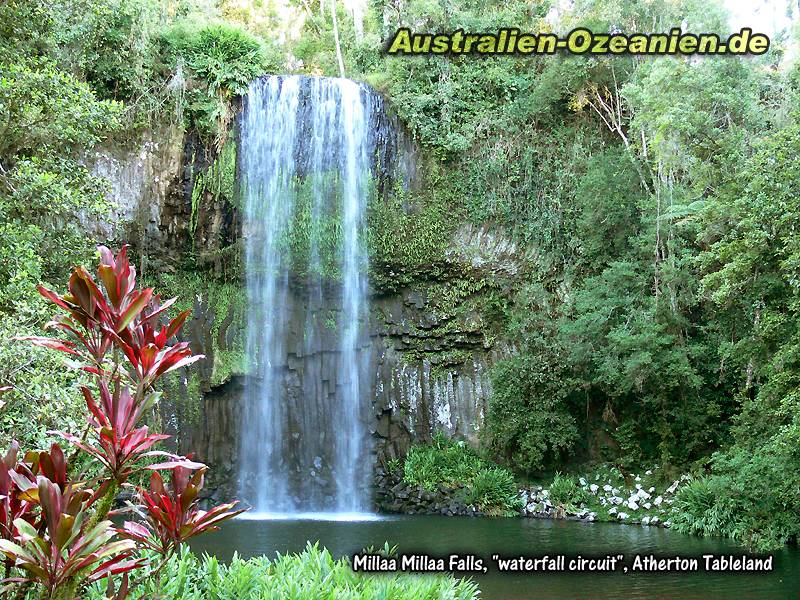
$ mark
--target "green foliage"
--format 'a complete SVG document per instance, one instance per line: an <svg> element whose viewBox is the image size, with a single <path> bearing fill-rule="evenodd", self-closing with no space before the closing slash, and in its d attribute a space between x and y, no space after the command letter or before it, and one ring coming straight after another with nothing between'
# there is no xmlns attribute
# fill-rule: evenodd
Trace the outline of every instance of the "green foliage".
<svg viewBox="0 0 800 600"><path fill-rule="evenodd" d="M377 289L387 292L397 291L416 281L427 278L435 278L445 267L445 252L449 235L453 228L443 203L435 197L416 198L411 194L397 187L386 199L373 196L368 207L367 217L368 221L367 240L370 259L370 281Z"/></svg>
<svg viewBox="0 0 800 600"><path fill-rule="evenodd" d="M493 513L506 514L513 512L518 505L517 490L513 476L510 472L482 458L466 442L449 439L437 432L430 445L416 445L409 450L403 465L404 480L409 484L422 487L429 491L435 491L439 486L464 488L465 501L475 504L482 510Z"/></svg>
<svg viewBox="0 0 800 600"><path fill-rule="evenodd" d="M33 293L33 276L53 277L62 275L72 264L87 259L93 250L76 215L80 213L88 220L104 213L108 208L104 198L105 183L87 172L77 161L77 152L90 147L119 126L120 104L98 100L89 86L45 61L36 62L0 63L0 128L3 132L0 143L0 218L3 222L3 245L17 257L15 261L4 262L0 269L13 289L0 282L0 297L16 295L16 303L20 304ZM30 249L39 247L48 249L33 256Z"/></svg>
<svg viewBox="0 0 800 600"><path fill-rule="evenodd" d="M159 61L157 37L167 18L167 8L161 0L102 0L90 2L77 30L67 31L73 39L81 34L86 37L76 43L83 44L83 50L71 66L83 72L85 78L101 97L122 100L135 104L146 100L148 96L156 94L158 82L154 78Z"/></svg>
<svg viewBox="0 0 800 600"><path fill-rule="evenodd" d="M589 500L589 494L579 483L575 477L563 475L558 471L549 486L549 498L554 505L560 505L572 507L576 507Z"/></svg>
<svg viewBox="0 0 800 600"><path fill-rule="evenodd" d="M674 506L677 512L672 521L675 529L680 532L697 534L707 536L715 536L730 535L734 533L733 526L734 517L730 499L728 495L730 491L729 487L730 481L722 478L701 476L694 479L682 488L677 495Z"/></svg>
<svg viewBox="0 0 800 600"><path fill-rule="evenodd" d="M15 54L24 55L45 51L52 46L53 27L54 23L52 5L43 0L11 0L0 4L0 53L7 55Z"/></svg>
<svg viewBox="0 0 800 600"><path fill-rule="evenodd" d="M91 146L99 140L103 134L118 127L119 104L98 99L90 86L65 72L58 70L52 62L44 60L29 61L25 60L18 62L0 61L0 156L7 159L11 156L49 156L67 154L83 147Z"/></svg>
<svg viewBox="0 0 800 600"><path fill-rule="evenodd" d="M79 384L87 382L86 376L75 371L65 369L61 358L44 349L33 348L26 342L7 341L0 345L0 381L2 385L13 385L11 392L3 395L4 406L0 408L0 448L8 448L13 438L31 449L42 449L48 447L53 438L44 432L56 429L81 430L83 422L84 404L78 389ZM26 298L27 311L11 316L0 313L0 335L5 341L19 335L36 335L42 333L39 327L46 310L43 302L34 304Z"/></svg>
<svg viewBox="0 0 800 600"><path fill-rule="evenodd" d="M468 503L482 508L501 507L510 512L519 505L518 490L513 476L508 470L498 467L494 467L480 471L476 474L467 488L465 497Z"/></svg>
<svg viewBox="0 0 800 600"><path fill-rule="evenodd" d="M373 575L354 572L348 558L334 559L328 550L311 543L301 553L281 555L274 559L259 557L244 560L235 555L229 564L221 564L216 558L207 556L199 558L185 548L170 559L163 571L160 585L151 580L130 594L131 600L164 596L176 600L198 600L209 598L228 600L267 598L334 598L346 600L381 598L418 600L434 598L451 598L455 600L471 600L478 597L477 586L472 582L457 579L450 575L425 575L394 573L379 577ZM88 591L87 600L104 600L105 585L97 584Z"/></svg>
<svg viewBox="0 0 800 600"><path fill-rule="evenodd" d="M416 445L409 450L404 463L404 480L410 484L421 486L430 491L434 491L437 485L454 486L464 483L472 478L476 472L488 466L466 442L447 439L442 433L437 433L430 445Z"/></svg>
<svg viewBox="0 0 800 600"><path fill-rule="evenodd" d="M798 216L796 171L800 146L800 131L794 116L783 129L762 139L747 166L707 205L702 216L710 247L699 256L705 273L701 289L715 306L718 326L729 334L719 340L718 353L733 375L737 396L743 407L734 422L734 445L715 455L710 474L696 481L682 500L676 526L684 531L733 537L759 549L772 549L798 536L798 502L796 492L800 470L798 450L798 420L797 331L796 238L793 228Z"/></svg>
<svg viewBox="0 0 800 600"><path fill-rule="evenodd" d="M576 195L581 201L581 211L576 222L576 238L581 241L578 250L581 263L589 274L598 271L616 257L624 256L630 240L635 234L639 223L640 213L638 202L640 184L635 172L631 167L630 157L621 148L613 146L605 150L595 153L587 160L586 171L577 183Z"/></svg>
<svg viewBox="0 0 800 600"><path fill-rule="evenodd" d="M163 34L162 39L166 61L175 69L186 69L186 123L205 136L223 136L231 117L229 102L235 96L243 94L252 80L271 69L264 43L258 38L238 27L227 23L203 24L189 20L176 23Z"/></svg>
<svg viewBox="0 0 800 600"><path fill-rule="evenodd" d="M488 434L492 450L515 468L528 472L537 471L558 461L564 453L571 450L578 437L577 421L570 410L568 376L558 362L544 353L540 356L525 355L504 360L496 364L491 372L493 393L487 418Z"/></svg>
<svg viewBox="0 0 800 600"><path fill-rule="evenodd" d="M369 6L362 20L363 29L359 32L355 20L349 12L345 3L341 2L332 3L316 0L311 0L303 5L304 11L297 18L303 29L303 34L294 43L292 51L299 61L295 68L309 74L340 76L333 30L332 9L336 9L337 13L340 46L344 57L345 76L358 78L359 74L371 73L376 69L380 69L381 58L379 50L382 42L380 32L382 17L375 8L381 8L376 4Z"/></svg>
<svg viewBox="0 0 800 600"><path fill-rule="evenodd" d="M5 23L25 23L0 42L0 240L0 333L7 341L0 346L0 385L13 385L0 412L0 443L6 448L12 436L28 447L43 448L49 444L45 431L60 428L79 430L80 405L77 384L85 379L77 373L64 371L60 360L25 343L9 341L15 335L37 335L48 314L35 288L39 282L60 280L72 265L94 256L94 248L84 229L87 223L109 209L104 197L106 189L104 181L90 175L78 161L79 154L119 128L121 104L99 99L90 86L73 75L62 70L45 52L53 49L55 13L46 12L40 2L25 3L4 3L1 10L11 20ZM14 14L37 21L16 20ZM38 47L42 55L32 57Z"/></svg>
<svg viewBox="0 0 800 600"><path fill-rule="evenodd" d="M775 549L797 538L800 533L800 501L797 494L800 477L800 421L796 418L792 424L783 428L754 451L735 446L714 456L712 473L696 479L679 493L676 502L677 515L673 520L677 530L702 535L731 537L755 549L763 551Z"/></svg>

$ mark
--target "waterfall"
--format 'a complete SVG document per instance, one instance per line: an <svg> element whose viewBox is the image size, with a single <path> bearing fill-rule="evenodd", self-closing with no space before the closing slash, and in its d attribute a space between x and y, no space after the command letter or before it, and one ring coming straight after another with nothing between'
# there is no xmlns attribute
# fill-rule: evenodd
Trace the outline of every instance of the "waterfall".
<svg viewBox="0 0 800 600"><path fill-rule="evenodd" d="M365 210L372 183L371 171L384 153L385 129L376 126L382 110L381 99L367 88L350 80L293 76L259 78L251 84L240 123L240 182L245 221L243 226L248 300L247 345L251 376L245 382L239 462L240 494L259 513L337 512L348 513L368 511L371 465L366 420L369 409L367 263L365 244Z"/></svg>

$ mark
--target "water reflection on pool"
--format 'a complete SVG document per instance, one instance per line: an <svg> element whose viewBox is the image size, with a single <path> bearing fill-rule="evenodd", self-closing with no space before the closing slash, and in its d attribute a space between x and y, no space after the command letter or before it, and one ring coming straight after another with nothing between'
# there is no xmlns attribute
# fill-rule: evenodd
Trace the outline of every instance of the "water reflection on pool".
<svg viewBox="0 0 800 600"><path fill-rule="evenodd" d="M340 515L313 513L303 518L285 519L275 514L266 519L241 518L225 524L220 531L199 537L192 545L197 552L209 552L227 561L235 551L242 557L301 551L309 541L319 541L336 556L350 555L370 546L378 548L389 542L402 554L423 553L440 556L456 553L479 555L490 566L489 574L474 576L482 591L482 599L501 600L536 598L551 599L594 599L659 600L800 599L800 551L792 547L774 553L774 570L770 573L634 573L553 573L519 574L497 573L491 558L492 554L537 556L562 554L586 557L625 554L625 564L631 564L634 554L665 556L699 556L703 554L743 554L742 548L726 540L695 538L655 527L513 518L470 518L466 517L350 515L350 521Z"/></svg>

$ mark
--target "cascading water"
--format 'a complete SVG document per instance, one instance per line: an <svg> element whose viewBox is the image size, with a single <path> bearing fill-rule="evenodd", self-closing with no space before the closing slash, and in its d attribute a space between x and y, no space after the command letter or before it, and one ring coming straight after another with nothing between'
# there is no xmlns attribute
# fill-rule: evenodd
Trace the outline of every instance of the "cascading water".
<svg viewBox="0 0 800 600"><path fill-rule="evenodd" d="M337 512L349 513L369 511L370 452L365 421L368 410L368 337L367 264L364 235L365 211L375 157L381 153L381 127L374 127L381 109L380 99L365 87L345 79L270 76L251 83L240 127L240 173L245 215L244 233L249 308L247 350L254 363L245 387L240 453L240 494L259 513Z"/></svg>

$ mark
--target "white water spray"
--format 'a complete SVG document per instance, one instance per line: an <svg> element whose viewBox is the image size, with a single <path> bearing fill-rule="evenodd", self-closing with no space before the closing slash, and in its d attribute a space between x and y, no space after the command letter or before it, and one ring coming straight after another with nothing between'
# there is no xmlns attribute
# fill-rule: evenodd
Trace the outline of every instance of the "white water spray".
<svg viewBox="0 0 800 600"><path fill-rule="evenodd" d="M342 79L273 76L256 80L250 87L241 126L240 162L245 218L244 230L248 297L247 355L254 361L245 389L240 452L240 493L258 512L289 514L312 511L358 513L369 510L370 453L365 423L370 385L367 374L368 336L367 263L364 239L366 201L370 186L370 158L374 150L368 131L374 103L372 94L355 82ZM305 276L297 278L298 264L305 265ZM290 387L301 392L288 394Z"/></svg>

